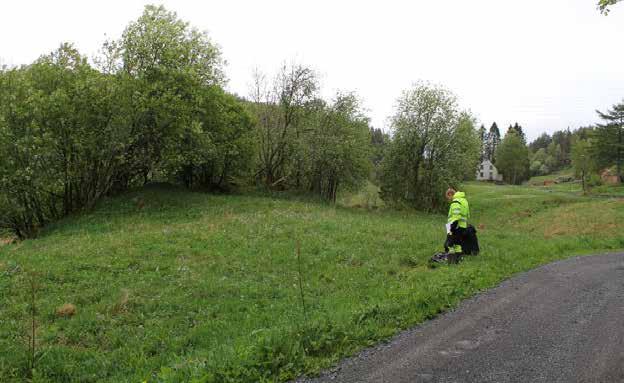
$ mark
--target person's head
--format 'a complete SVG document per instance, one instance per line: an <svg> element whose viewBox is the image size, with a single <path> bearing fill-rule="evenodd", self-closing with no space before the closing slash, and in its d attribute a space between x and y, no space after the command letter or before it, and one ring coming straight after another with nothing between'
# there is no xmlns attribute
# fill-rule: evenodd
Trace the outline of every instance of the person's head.
<svg viewBox="0 0 624 383"><path fill-rule="evenodd" d="M449 188L446 192L445 194L446 198L448 201L452 201L454 196L456 192L456 190L452 188Z"/></svg>

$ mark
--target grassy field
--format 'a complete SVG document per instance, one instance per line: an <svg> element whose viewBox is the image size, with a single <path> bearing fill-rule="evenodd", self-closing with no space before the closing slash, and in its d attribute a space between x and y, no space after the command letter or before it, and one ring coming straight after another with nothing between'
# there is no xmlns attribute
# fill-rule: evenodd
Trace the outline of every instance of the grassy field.
<svg viewBox="0 0 624 383"><path fill-rule="evenodd" d="M574 177L574 172L572 168L566 168L550 175L532 177L528 182L528 185L534 187L538 187L544 190L569 193L582 194L582 184L580 180L575 180L570 182L552 183L545 185L545 182L551 181L552 182L556 181L559 177ZM587 194L590 196L607 197L624 197L624 185L601 185L599 186L588 186Z"/></svg>
<svg viewBox="0 0 624 383"><path fill-rule="evenodd" d="M343 206L332 207L301 199L260 196L216 196L163 187L153 187L103 202L93 212L64 220L46 229L38 239L0 246L0 382L75 382L282 382L304 373L314 373L343 357L456 306L462 299L493 286L513 274L561 258L624 248L624 238L621 234L624 211L623 199L583 197L578 192L554 190L542 187L501 186L474 183L466 186L474 223L479 226L482 254L454 267L428 268L427 259L442 246L445 216L374 208L370 197L342 198ZM36 351L34 372L29 369L31 278L36 282ZM56 309L67 302L76 306L75 315L61 316ZM299 242L300 258L295 254Z"/></svg>

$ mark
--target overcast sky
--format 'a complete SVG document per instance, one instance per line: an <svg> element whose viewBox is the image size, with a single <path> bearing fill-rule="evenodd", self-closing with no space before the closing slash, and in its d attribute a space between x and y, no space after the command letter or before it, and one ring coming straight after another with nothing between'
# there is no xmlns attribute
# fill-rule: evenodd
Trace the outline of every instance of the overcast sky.
<svg viewBox="0 0 624 383"><path fill-rule="evenodd" d="M356 92L364 102L375 127L387 128L387 117L391 115L396 98L414 81L423 80L445 85L457 94L463 107L469 109L488 127L495 120L502 129L517 120L532 139L542 132L577 127L596 122L595 109L604 109L624 99L624 3L616 5L606 18L596 10L596 0L553 0L343 1L269 1L144 1L140 0L106 1L17 1L1 0L0 5L0 63L11 65L25 64L54 49L63 41L73 42L83 54L94 56L105 39L118 37L128 23L140 15L146 3L162 4L199 29L205 30L220 47L227 63L228 89L243 96L248 94L253 68L272 73L283 62L295 61L312 67L320 74L323 96L329 98L338 90Z"/></svg>

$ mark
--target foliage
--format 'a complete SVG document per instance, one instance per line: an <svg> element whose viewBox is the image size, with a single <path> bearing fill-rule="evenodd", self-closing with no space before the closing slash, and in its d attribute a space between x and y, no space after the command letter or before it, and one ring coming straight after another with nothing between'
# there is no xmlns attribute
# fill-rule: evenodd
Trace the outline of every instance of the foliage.
<svg viewBox="0 0 624 383"><path fill-rule="evenodd" d="M383 170L381 184L381 197L387 202L405 202L418 209L428 210L442 207L444 200L444 191L451 185L457 185L466 174L475 173L479 156L478 134L474 128L474 123L471 117L458 111L456 97L447 89L418 82L398 99L396 111L392 120L393 136L383 163Z"/></svg>
<svg viewBox="0 0 624 383"><path fill-rule="evenodd" d="M368 118L363 115L357 99L353 94L338 94L331 106L321 109L321 124L311 127L312 131L306 133L304 155L306 166L306 177L312 191L328 201L335 202L339 185L349 189L358 189L368 177L370 169L370 134Z"/></svg>
<svg viewBox="0 0 624 383"><path fill-rule="evenodd" d="M572 141L575 139L585 139L586 128L581 128L572 132L568 129L554 132L552 137L545 132L535 140L529 144L530 154L529 153L530 161L531 175L543 175L555 172L569 166L571 162L571 153Z"/></svg>
<svg viewBox="0 0 624 383"><path fill-rule="evenodd" d="M167 11L164 7L148 5L141 16L127 27L118 41L107 42L109 56L104 62L117 62L116 73L120 81L127 82L132 92L132 145L126 153L126 172L119 177L122 190L131 185L134 179L139 178L146 182L158 174L160 167L176 167L163 162L166 157L175 158L172 154L180 139L187 140L193 135L189 130L197 130L201 116L197 116L206 91L202 88L219 86L223 84L222 60L218 49L207 36L177 18L176 13Z"/></svg>
<svg viewBox="0 0 624 383"><path fill-rule="evenodd" d="M507 133L496 151L496 167L503 175L504 181L514 184L519 184L523 181L528 179L529 173L529 167L528 149L517 132L511 128Z"/></svg>
<svg viewBox="0 0 624 383"><path fill-rule="evenodd" d="M169 156L164 161L166 165L165 172L187 187L192 188L216 189L226 191L233 185L249 178L254 151L253 140L253 124L252 119L243 106L235 97L227 94L217 86L200 88L201 94L192 124L184 127L180 138L173 143Z"/></svg>
<svg viewBox="0 0 624 383"><path fill-rule="evenodd" d="M302 187L303 167L303 159L300 152L303 144L301 140L304 128L304 122L309 111L318 107L317 93L318 89L318 82L315 74L310 68L300 65L283 65L278 74L270 84L265 75L257 71L254 75L254 86L252 98L252 112L256 117L257 124L256 137L258 144L257 175L267 187L273 188L279 185L283 187L285 182L294 183L296 187Z"/></svg>
<svg viewBox="0 0 624 383"><path fill-rule="evenodd" d="M587 181L591 174L591 172L596 170L596 164L591 152L591 142L587 140L579 140L581 139L575 141L572 147L572 164L574 168L576 176L580 177L582 183L583 191L586 192Z"/></svg>
<svg viewBox="0 0 624 383"><path fill-rule="evenodd" d="M459 162L452 166L461 170L461 181L475 180L476 176L476 171L480 163L480 149L482 143L479 134L475 127L476 120L469 112L460 113L457 129L454 138L456 144L454 149L464 154L463 156L456 156L452 159Z"/></svg>
<svg viewBox="0 0 624 383"><path fill-rule="evenodd" d="M120 41L107 43L118 48L116 54L121 61L120 65L122 71L135 78L141 78L151 81L167 81L171 75L190 76L196 78L204 85L222 85L225 79L222 68L223 62L219 49L210 39L205 32L201 32L178 18L175 12L168 11L162 6L147 5L142 15L135 21L130 23L124 31Z"/></svg>
<svg viewBox="0 0 624 383"><path fill-rule="evenodd" d="M511 130L515 131L515 132L521 140L523 144L527 144L526 140L526 136L521 126L516 122L514 125L510 125L508 129L508 133Z"/></svg>
<svg viewBox="0 0 624 383"><path fill-rule="evenodd" d="M541 149L545 149L549 146L552 141L552 139L550 135L549 134L544 132L537 138L529 144L529 148L532 152L536 152Z"/></svg>
<svg viewBox="0 0 624 383"><path fill-rule="evenodd" d="M64 44L57 51L40 59L32 65L8 71L2 76L0 116L0 156L3 160L0 164L0 193L3 201L0 205L0 227L12 229L18 237L23 237L34 234L40 227L52 220L80 209L90 207L113 187L116 173L124 163L120 158L130 143L126 128L128 112L123 101L127 100L117 84L110 78L92 69L71 45Z"/></svg>
<svg viewBox="0 0 624 383"><path fill-rule="evenodd" d="M616 4L617 3L621 1L619 0L599 0L598 5L598 7L603 14L607 15L610 11L609 7Z"/></svg>
<svg viewBox="0 0 624 383"><path fill-rule="evenodd" d="M623 167L624 163L624 101L615 105L605 113L597 111L598 115L607 123L603 124L598 124L594 132L594 147L593 151L598 164L601 168L616 165L616 174L624 181Z"/></svg>
<svg viewBox="0 0 624 383"><path fill-rule="evenodd" d="M256 175L266 187L302 191L310 191L329 202L335 202L339 187L348 189L361 186L370 173L371 139L368 119L363 113L356 96L352 94L338 94L332 103L328 104L317 96L318 84L315 73L309 68L300 65L284 66L270 84L264 75L256 71L253 100L249 107L257 120L256 137L258 143Z"/></svg>
<svg viewBox="0 0 624 383"><path fill-rule="evenodd" d="M371 162L372 168L371 181L378 183L381 170L381 166L390 138L388 134L377 128L371 128L370 135L371 133L371 144L372 148L371 155Z"/></svg>
<svg viewBox="0 0 624 383"><path fill-rule="evenodd" d="M0 72L0 230L10 228L19 238L34 235L44 224L75 211L90 208L103 196L154 180L175 179L190 187L227 189L234 179L248 173L253 158L252 121L238 100L223 92L222 60L218 49L206 36L161 7L147 6L143 15L127 27L121 39L107 42L97 62L99 70L92 67L71 45L63 44L59 49L30 65Z"/></svg>

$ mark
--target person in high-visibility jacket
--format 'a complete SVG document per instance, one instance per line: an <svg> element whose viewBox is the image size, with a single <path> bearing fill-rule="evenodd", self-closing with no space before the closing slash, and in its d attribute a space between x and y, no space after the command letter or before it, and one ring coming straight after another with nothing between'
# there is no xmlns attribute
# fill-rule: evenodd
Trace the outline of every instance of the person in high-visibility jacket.
<svg viewBox="0 0 624 383"><path fill-rule="evenodd" d="M464 192L456 191L452 188L449 188L446 193L446 197L450 204L446 228L447 230L447 241L445 247L447 252L462 253L462 248L461 244L466 234L466 230L468 227L468 220L470 217L469 205Z"/></svg>

